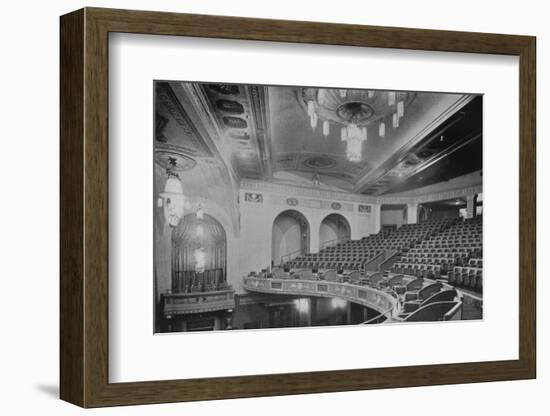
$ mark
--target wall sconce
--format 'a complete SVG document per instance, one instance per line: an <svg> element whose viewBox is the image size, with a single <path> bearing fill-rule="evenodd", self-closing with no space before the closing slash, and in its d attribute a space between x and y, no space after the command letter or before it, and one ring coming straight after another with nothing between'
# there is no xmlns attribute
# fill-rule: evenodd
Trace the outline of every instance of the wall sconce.
<svg viewBox="0 0 550 416"><path fill-rule="evenodd" d="M164 215L166 220L170 227L176 227L184 215L184 211L186 198L183 192L183 185L178 174L173 171L176 166L176 158L169 158L169 165L166 170L168 177L165 186L164 192L160 193L157 203L158 207L164 207Z"/></svg>

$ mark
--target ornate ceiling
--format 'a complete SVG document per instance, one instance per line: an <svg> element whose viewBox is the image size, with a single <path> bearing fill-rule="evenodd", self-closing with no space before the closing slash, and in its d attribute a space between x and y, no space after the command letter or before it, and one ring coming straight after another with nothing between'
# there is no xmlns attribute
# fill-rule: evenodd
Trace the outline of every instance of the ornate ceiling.
<svg viewBox="0 0 550 416"><path fill-rule="evenodd" d="M275 182L326 187L375 196L414 189L481 169L481 96L419 92L396 92L397 101L402 101L404 114L397 127L392 125L392 103L388 104L386 91L348 90L269 86L172 82L156 82L156 143L179 153L182 163L188 163L190 177L196 176L199 184L206 179L219 183L210 190L200 190L204 194L218 192L222 187L235 186L242 179L257 179ZM341 138L341 126L346 122L353 122L367 130L368 138L362 145L361 161L350 162L346 154L346 144ZM313 99L321 123L312 128L313 122L308 115L308 102ZM329 127L323 125L322 120L330 120ZM381 137L381 121L386 129Z"/></svg>

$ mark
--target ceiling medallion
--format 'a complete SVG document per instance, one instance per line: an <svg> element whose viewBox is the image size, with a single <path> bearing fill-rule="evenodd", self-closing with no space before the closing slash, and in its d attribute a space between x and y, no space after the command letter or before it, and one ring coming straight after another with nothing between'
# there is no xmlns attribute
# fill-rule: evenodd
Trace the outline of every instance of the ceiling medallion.
<svg viewBox="0 0 550 416"><path fill-rule="evenodd" d="M377 124L378 136L385 137L387 123L395 129L399 127L400 120L405 116L405 109L414 98L415 94L407 92L348 89L302 88L298 101L305 110L309 118L311 128L315 131L318 124L322 123L322 135L327 138L330 134L331 126L335 124L339 127L341 140L347 144L346 156L350 162L358 162L362 160L362 148L368 137L368 128Z"/></svg>
<svg viewBox="0 0 550 416"><path fill-rule="evenodd" d="M325 155L320 156L313 156L308 158L304 160L303 164L307 167L313 169L329 169L334 167L338 164L334 159Z"/></svg>
<svg viewBox="0 0 550 416"><path fill-rule="evenodd" d="M196 161L192 158L184 153L175 146L162 144L164 145L157 144L155 147L154 158L156 163L164 169L169 169L173 172L181 172L193 169L196 165Z"/></svg>

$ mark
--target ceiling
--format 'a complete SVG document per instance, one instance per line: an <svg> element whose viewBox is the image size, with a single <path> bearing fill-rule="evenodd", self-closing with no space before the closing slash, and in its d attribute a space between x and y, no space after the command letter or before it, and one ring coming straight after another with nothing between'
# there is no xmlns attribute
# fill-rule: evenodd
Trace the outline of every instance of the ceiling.
<svg viewBox="0 0 550 416"><path fill-rule="evenodd" d="M366 90L348 90L344 98L336 90L299 87L171 82L156 82L156 148L174 148L186 161L190 175L233 186L243 179L255 179L284 183L331 188L375 196L412 190L481 170L482 160L482 97L474 95L421 92L397 92L404 104L404 114L397 128L392 127L390 108L384 91L370 90L367 98ZM352 112L369 134L363 145L361 161L350 162L346 155L346 144L341 139L339 116L348 117ZM316 97L317 110L321 115L323 99L328 109L324 116L330 119L328 135L324 136L322 123L312 128L306 105L310 95ZM379 124L385 122L385 136L379 137ZM330 105L340 109L332 111Z"/></svg>

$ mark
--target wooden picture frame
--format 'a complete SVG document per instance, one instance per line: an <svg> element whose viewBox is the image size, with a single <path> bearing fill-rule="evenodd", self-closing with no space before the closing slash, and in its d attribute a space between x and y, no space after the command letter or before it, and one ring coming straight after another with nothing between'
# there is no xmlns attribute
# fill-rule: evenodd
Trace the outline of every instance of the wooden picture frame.
<svg viewBox="0 0 550 416"><path fill-rule="evenodd" d="M536 378L536 245L535 112L536 108L535 71L536 38L527 36L459 32L260 19L91 8L86 8L62 16L60 22L61 105L60 234L60 395L62 399L83 407L93 407L327 392ZM520 235L519 272L519 359L515 360L348 370L124 383L109 383L108 374L108 67L108 36L110 32L305 43L506 55L518 56L520 69L520 143L519 229Z"/></svg>

